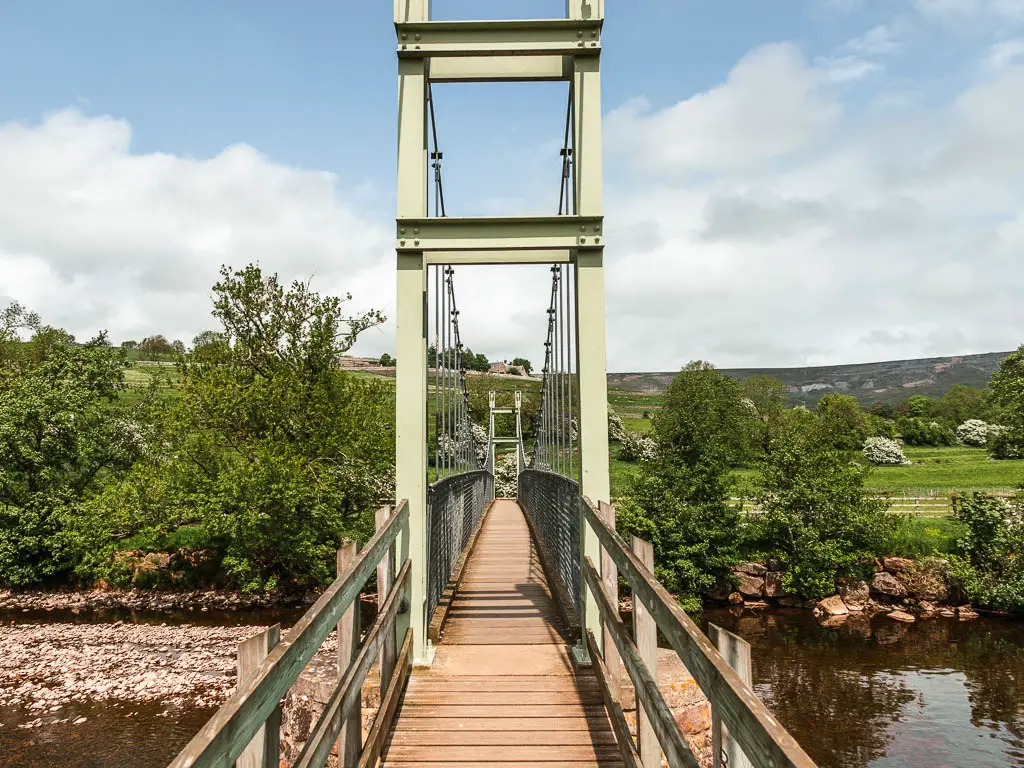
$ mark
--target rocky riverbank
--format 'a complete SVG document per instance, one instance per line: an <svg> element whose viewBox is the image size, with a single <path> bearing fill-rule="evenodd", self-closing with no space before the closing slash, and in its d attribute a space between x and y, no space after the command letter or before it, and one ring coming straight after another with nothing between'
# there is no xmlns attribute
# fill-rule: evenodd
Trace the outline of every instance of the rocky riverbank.
<svg viewBox="0 0 1024 768"><path fill-rule="evenodd" d="M950 579L947 562L938 557L916 561L898 556L875 560L871 579L857 580L836 578L836 593L821 600L805 600L801 596L788 593L784 586L785 573L777 561L751 562L738 565L733 570L732 579L720 582L709 596L712 601L750 609L768 608L771 603L779 607L812 609L817 616L835 619L855 613L884 614L897 622L912 623L918 619L936 616L966 620L977 618L979 613L970 606Z"/></svg>
<svg viewBox="0 0 1024 768"><path fill-rule="evenodd" d="M111 624L13 624L0 627L0 707L18 706L39 717L28 719L19 727L28 728L42 724L42 716L55 714L70 704L113 700L130 703L160 702L167 707L183 706L199 708L218 706L232 694L237 680L236 651L238 643L264 629L260 627L221 627L136 625L119 622ZM337 639L331 634L318 654L326 659L335 659Z"/></svg>
<svg viewBox="0 0 1024 768"><path fill-rule="evenodd" d="M102 610L148 611L155 612L182 611L240 611L273 608L299 607L312 604L316 598L316 593L295 593L275 592L251 594L228 590L163 591L138 589L124 590L108 590L95 589L57 592L0 590L0 611L47 612Z"/></svg>

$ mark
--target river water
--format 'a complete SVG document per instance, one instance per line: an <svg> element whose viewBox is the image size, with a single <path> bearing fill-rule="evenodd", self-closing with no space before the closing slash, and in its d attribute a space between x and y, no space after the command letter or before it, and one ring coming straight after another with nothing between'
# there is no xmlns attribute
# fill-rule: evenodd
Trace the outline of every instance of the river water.
<svg viewBox="0 0 1024 768"><path fill-rule="evenodd" d="M735 614L716 610L703 618L744 636L753 646L755 690L822 768L1024 768L1024 622L988 619L966 622L938 619L903 626L885 617L852 616L839 626L823 626L805 611ZM92 705L73 705L45 718L41 728L18 728L38 716L15 707L0 709L0 767L5 768L38 768L61 765L70 768L121 768L166 765L210 715L212 711L112 702ZM301 611L251 613L111 614L47 615L49 621L134 621L139 623L244 624L293 623ZM42 621L45 617L18 613L0 616L0 623Z"/></svg>
<svg viewBox="0 0 1024 768"><path fill-rule="evenodd" d="M1024 768L1024 622L988 619L963 622L935 618L908 626L884 617L851 616L838 626L823 626L805 611L738 615L716 610L703 618L738 633L752 644L754 690L820 766L833 768Z"/></svg>

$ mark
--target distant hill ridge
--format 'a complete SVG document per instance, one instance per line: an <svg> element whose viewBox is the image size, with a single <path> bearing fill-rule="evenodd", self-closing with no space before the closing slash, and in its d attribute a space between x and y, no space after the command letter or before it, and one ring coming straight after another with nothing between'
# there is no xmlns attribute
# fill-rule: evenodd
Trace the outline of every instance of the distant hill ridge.
<svg viewBox="0 0 1024 768"><path fill-rule="evenodd" d="M1008 352L956 356L831 366L791 368L757 368L723 369L724 373L741 380L755 375L766 375L780 379L788 386L792 403L814 404L824 395L834 393L854 395L863 406L877 402L898 403L915 394L939 398L958 383L983 389ZM655 394L665 392L677 372L653 372L649 373L613 373L608 375L609 389Z"/></svg>

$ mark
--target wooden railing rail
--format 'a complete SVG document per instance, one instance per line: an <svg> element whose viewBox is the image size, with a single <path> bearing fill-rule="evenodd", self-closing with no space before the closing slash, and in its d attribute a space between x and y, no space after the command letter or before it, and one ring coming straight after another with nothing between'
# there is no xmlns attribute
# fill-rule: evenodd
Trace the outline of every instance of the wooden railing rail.
<svg viewBox="0 0 1024 768"><path fill-rule="evenodd" d="M349 608L356 603L363 586L389 556L399 534L405 532L402 541L408 546L409 503L402 501L354 560L351 566L336 579L284 638L272 648L260 666L257 674L247 682L240 681L238 690L211 718L170 764L168 768L230 768L260 732L271 742L265 752L265 767L277 752L277 733L263 726L275 717L281 700ZM375 654L387 646L386 637L395 632L396 615L408 600L407 588L410 565L407 554L399 552L397 559L403 566L379 611L378 617L359 653L343 676L328 706L330 724L325 726L322 718L300 757L308 756L304 765L324 765L319 760L323 746L314 740L332 733L336 736L345 720L345 706L358 702L358 691ZM381 688L393 681L382 676Z"/></svg>
<svg viewBox="0 0 1024 768"><path fill-rule="evenodd" d="M815 768L815 764L751 689L729 665L713 645L638 557L604 521L588 499L582 505L584 520L596 534L603 550L609 554L619 573L633 589L634 603L641 602L706 696L755 768ZM697 765L670 714L656 682L623 628L617 612L606 594L600 575L589 557L584 559L583 576L597 603L604 625L612 628L612 635L636 690L638 706L642 704L670 765Z"/></svg>

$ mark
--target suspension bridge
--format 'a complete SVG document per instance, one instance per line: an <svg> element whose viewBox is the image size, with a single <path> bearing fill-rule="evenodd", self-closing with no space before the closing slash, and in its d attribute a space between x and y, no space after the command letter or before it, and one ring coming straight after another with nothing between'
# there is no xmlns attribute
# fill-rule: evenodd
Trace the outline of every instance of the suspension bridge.
<svg viewBox="0 0 1024 768"><path fill-rule="evenodd" d="M616 533L609 490L601 144L601 66L604 0L568 0L565 19L513 21L440 21L431 19L429 0L395 0L398 70L398 122L396 504L378 511L376 535L359 550L350 544L339 553L339 576L297 624L284 634L274 627L241 647L239 688L171 763L172 768L279 766L281 700L331 632L338 630L338 684L293 766L399 766L643 766L701 766L678 727L657 684L658 638L675 651L710 702L714 720L713 765L811 768L812 762L731 665L670 596L654 576L651 545L637 539L628 543ZM550 81L566 83L568 94L557 215L525 217L448 217L432 87L434 83ZM524 439L521 396L508 408L490 398L488 427L474 424L466 384L455 276L459 265L550 265L551 284L540 409L529 447ZM364 734L360 690L374 665L380 668L381 700L368 732ZM364 632L358 625L358 594L373 577L378 585L378 616ZM516 498L494 498L497 462L515 462ZM634 737L621 704L623 669L635 689L638 714ZM623 625L616 596L620 582L628 584L634 600L633 627ZM497 434L511 419L516 434Z"/></svg>

